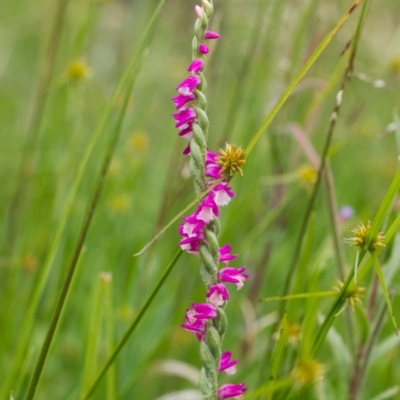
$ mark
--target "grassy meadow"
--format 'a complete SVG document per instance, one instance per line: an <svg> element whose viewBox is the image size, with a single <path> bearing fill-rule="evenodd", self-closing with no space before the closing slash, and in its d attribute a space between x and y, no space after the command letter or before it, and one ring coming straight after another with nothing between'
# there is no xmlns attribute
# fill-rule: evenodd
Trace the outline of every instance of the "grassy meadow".
<svg viewBox="0 0 400 400"><path fill-rule="evenodd" d="M0 9L0 399L194 400L203 398L196 387L200 370L199 341L180 327L190 302L203 302L205 290L199 274L199 258L179 251L178 218L194 211L195 194L184 149L186 142L178 137L173 121L175 88L188 75L196 2L191 0L50 0L25 1L1 0ZM395 320L400 321L400 207L398 166L400 150L400 2L393 0L364 0L347 16L353 0L247 0L215 1L209 28L222 36L211 43L205 69L210 130L207 147L215 153L228 141L248 151L243 176L237 174L230 183L237 196L221 210L219 243L229 243L237 256L234 267L246 266L250 277L241 291L232 290L226 309L229 323L223 346L240 359L235 377L220 376L220 382L246 382L245 399L400 400L400 340L395 331ZM370 220L372 225L361 247L349 246L343 239L357 237L353 230ZM140 255L135 255L167 225L162 235ZM385 248L373 245L380 231Z"/></svg>

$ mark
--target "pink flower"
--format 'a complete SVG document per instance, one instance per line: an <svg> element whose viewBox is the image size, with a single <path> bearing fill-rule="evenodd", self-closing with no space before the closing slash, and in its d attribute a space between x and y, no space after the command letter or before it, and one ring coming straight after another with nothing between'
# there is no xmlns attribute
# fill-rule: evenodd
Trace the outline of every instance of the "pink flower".
<svg viewBox="0 0 400 400"><path fill-rule="evenodd" d="M190 144L188 143L186 147L182 153L183 155L187 155L190 154Z"/></svg>
<svg viewBox="0 0 400 400"><path fill-rule="evenodd" d="M230 261L234 259L238 257L237 256L236 254L229 254L231 250L231 246L228 244L225 245L219 248L219 262L224 262L227 266L229 262Z"/></svg>
<svg viewBox="0 0 400 400"><path fill-rule="evenodd" d="M196 87L197 86L201 83L201 80L199 76L195 75L192 75L188 77L177 86L176 90L180 93L186 96L191 95Z"/></svg>
<svg viewBox="0 0 400 400"><path fill-rule="evenodd" d="M238 362L238 360L231 360L232 354L230 351L225 351L221 356L220 362L219 369L220 372L224 370L227 375L232 375L237 372L236 371L236 365Z"/></svg>
<svg viewBox="0 0 400 400"><path fill-rule="evenodd" d="M198 47L200 48L198 49L201 54L208 54L209 52L209 48L206 44L202 44Z"/></svg>
<svg viewBox="0 0 400 400"><path fill-rule="evenodd" d="M225 182L222 182L216 186L211 190L214 194L214 199L217 205L219 206L223 206L228 205L232 197L235 197L235 195L232 191L230 186Z"/></svg>
<svg viewBox="0 0 400 400"><path fill-rule="evenodd" d="M222 177L220 175L221 168L222 167L215 163L218 155L217 153L213 153L208 150L206 150L206 163L205 161L206 169L206 176L212 178L216 180Z"/></svg>
<svg viewBox="0 0 400 400"><path fill-rule="evenodd" d="M206 225L205 222L196 218L196 213L193 214L187 217L182 218L185 222L181 224L178 230L182 237L193 237L197 238L200 237L204 237L202 233L202 228Z"/></svg>
<svg viewBox="0 0 400 400"><path fill-rule="evenodd" d="M191 140L193 136L193 130L192 125L193 127L192 121L191 123L185 124L178 128L180 129L180 130L178 135L188 140Z"/></svg>
<svg viewBox="0 0 400 400"><path fill-rule="evenodd" d="M203 15L203 10L200 6L196 5L195 7L195 11L198 17L201 18Z"/></svg>
<svg viewBox="0 0 400 400"><path fill-rule="evenodd" d="M244 273L246 269L246 267L238 268L226 267L220 270L218 275L221 282L226 282L235 283L237 286L237 290L239 290L243 287L244 283L244 282L249 276L250 275Z"/></svg>
<svg viewBox="0 0 400 400"><path fill-rule="evenodd" d="M197 219L203 221L207 224L219 215L219 211L218 207L215 202L212 194L210 192L207 197L200 203L197 210L195 214Z"/></svg>
<svg viewBox="0 0 400 400"><path fill-rule="evenodd" d="M196 111L192 108L187 108L177 113L172 115L177 122L175 125L176 129L188 123L192 123L193 121L197 116Z"/></svg>
<svg viewBox="0 0 400 400"><path fill-rule="evenodd" d="M218 307L224 304L229 298L229 294L227 290L223 284L216 284L210 286L209 290L206 294L206 298L208 298L210 302L214 307Z"/></svg>
<svg viewBox="0 0 400 400"><path fill-rule="evenodd" d="M192 308L187 309L185 317L186 323L179 325L184 329L191 333L195 334L198 340L202 340L205 334L206 326L206 320L210 318L214 318L218 315L216 309L211 303L201 303L197 304L191 302Z"/></svg>
<svg viewBox="0 0 400 400"><path fill-rule="evenodd" d="M218 33L210 31L206 31L204 37L204 39L217 39L221 36Z"/></svg>
<svg viewBox="0 0 400 400"><path fill-rule="evenodd" d="M354 209L350 206L346 205L348 206L344 206L341 208L340 209L338 214L341 221L344 222L352 218L354 214Z"/></svg>
<svg viewBox="0 0 400 400"><path fill-rule="evenodd" d="M199 255L199 251L200 243L204 240L204 236L202 235L197 236L199 237L187 237L183 239L179 242L179 244L182 250L194 255Z"/></svg>
<svg viewBox="0 0 400 400"><path fill-rule="evenodd" d="M187 312L190 313L193 318L200 319L204 319L215 318L217 315L216 307L209 303L199 303L197 304L192 302L191 305L192 305L192 309L188 309Z"/></svg>
<svg viewBox="0 0 400 400"><path fill-rule="evenodd" d="M196 319L190 320L187 316L186 319L187 323L179 325L182 327L182 328L189 332L194 334L196 336L198 340L202 340L204 338L206 327L206 321L203 319Z"/></svg>
<svg viewBox="0 0 400 400"><path fill-rule="evenodd" d="M188 94L190 95L186 95L180 94L177 96L171 99L174 103L175 105L177 110L181 110L184 106L187 103L191 101L196 99L196 96L192 93Z"/></svg>
<svg viewBox="0 0 400 400"><path fill-rule="evenodd" d="M204 67L204 61L201 59L194 59L190 65L189 64L188 70L189 72L196 73L202 71Z"/></svg>
<svg viewBox="0 0 400 400"><path fill-rule="evenodd" d="M247 390L247 389L244 385L244 383L236 384L228 384L230 383L222 385L218 390L218 393L219 399L233 398L240 399L242 396Z"/></svg>

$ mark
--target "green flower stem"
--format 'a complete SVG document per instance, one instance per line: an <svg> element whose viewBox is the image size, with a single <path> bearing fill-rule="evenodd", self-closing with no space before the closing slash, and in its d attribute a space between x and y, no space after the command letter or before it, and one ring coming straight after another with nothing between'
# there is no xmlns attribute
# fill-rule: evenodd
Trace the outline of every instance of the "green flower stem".
<svg viewBox="0 0 400 400"><path fill-rule="evenodd" d="M227 177L222 177L211 185L204 191L200 193L197 197L176 215L155 235L141 250L133 254L135 257L141 255L159 238L177 221L202 200L211 191L220 183Z"/></svg>
<svg viewBox="0 0 400 400"><path fill-rule="evenodd" d="M361 14L357 28L356 35L345 73L339 90L337 94L333 111L331 117L328 131L321 157L320 166L318 170L317 179L307 206L306 212L300 228L300 233L296 245L293 259L284 286L283 294L287 294L290 289L292 278L297 265L303 242L303 238L308 224L309 219L315 203L320 185L327 161L327 157L334 131L338 114L342 101L343 94L346 86L351 77L354 65L354 60L357 48L360 28L362 24L364 14ZM347 19L356 6L362 2L357 0L353 5L339 21L343 20L341 25L337 24L331 33L340 27ZM313 54L321 47L321 44L319 45ZM327 39L325 38L322 44ZM310 59L314 56L312 55Z"/></svg>
<svg viewBox="0 0 400 400"><path fill-rule="evenodd" d="M136 317L132 322L130 326L125 333L119 342L117 346L104 365L96 378L85 395L82 398L82 400L86 400L92 397L94 393L100 382L110 367L114 362L117 356L129 339L143 317L162 286L178 260L182 254L182 250L179 249L173 258L168 265L154 288L140 310Z"/></svg>
<svg viewBox="0 0 400 400"><path fill-rule="evenodd" d="M332 307L325 319L319 331L318 332L312 350L314 356L319 349L334 320L336 315L342 307L347 297L347 293L353 291L356 287L353 279L355 270L355 265L350 272L340 292L338 297ZM371 257L360 267L362 261L367 251L365 248L360 251L358 266L358 282L361 282L372 266L373 261ZM388 230L385 236L387 243L391 240L400 227L400 216L398 216ZM385 214L377 213L377 217L383 218ZM392 191L389 189L388 194ZM389 212L387 208L385 212ZM384 197L387 199L388 195ZM371 223L374 224L375 220Z"/></svg>
<svg viewBox="0 0 400 400"><path fill-rule="evenodd" d="M311 352L311 357L314 357L317 352L322 344L333 322L337 315L341 310L347 298L348 288L353 279L356 265L354 266L349 273L343 286L340 291L338 296L335 302L330 311L326 317L316 336ZM360 264L364 256L368 252L364 248L361 252L359 259Z"/></svg>

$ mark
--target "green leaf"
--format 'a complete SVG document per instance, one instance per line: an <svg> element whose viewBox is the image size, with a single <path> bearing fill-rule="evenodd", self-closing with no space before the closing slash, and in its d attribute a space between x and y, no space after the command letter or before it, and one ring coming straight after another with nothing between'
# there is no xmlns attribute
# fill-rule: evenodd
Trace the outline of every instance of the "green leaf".
<svg viewBox="0 0 400 400"><path fill-rule="evenodd" d="M370 253L376 273L377 273L381 286L388 309L391 320L396 333L397 336L398 334L398 330L394 314L389 295L383 275L381 269L379 261L375 251L371 251Z"/></svg>
<svg viewBox="0 0 400 400"><path fill-rule="evenodd" d="M324 50L332 40L336 34L348 19L354 10L363 0L356 0L350 8L343 14L334 27L324 38L317 47L290 83L273 108L252 138L245 151L246 155L248 156L266 129L284 104L295 89L298 84L304 77L309 70L314 64Z"/></svg>
<svg viewBox="0 0 400 400"><path fill-rule="evenodd" d="M271 385L271 389L270 400L274 399L273 398L274 390L274 385L278 375L280 368L282 360L283 351L286 340L287 332L287 314L288 313L284 312L283 318L282 318L278 341L275 350L272 360L271 367L270 379Z"/></svg>
<svg viewBox="0 0 400 400"><path fill-rule="evenodd" d="M101 370L88 391L83 398L83 400L86 400L92 397L97 387L109 368L112 366L116 358L129 339L150 306L155 297L162 286L178 260L182 254L182 250L180 248L164 271L162 275L154 288L143 305L136 317L131 324L124 334L116 347L103 366Z"/></svg>

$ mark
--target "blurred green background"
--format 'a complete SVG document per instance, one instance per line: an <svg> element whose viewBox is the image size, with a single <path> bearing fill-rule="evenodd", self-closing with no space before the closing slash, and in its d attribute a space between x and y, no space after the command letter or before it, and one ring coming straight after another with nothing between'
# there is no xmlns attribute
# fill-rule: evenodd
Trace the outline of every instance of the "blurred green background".
<svg viewBox="0 0 400 400"><path fill-rule="evenodd" d="M47 87L42 88L50 39L58 1L0 1L0 216L1 220L0 267L0 382L5 380L14 360L24 317L68 195L93 132L140 36L157 4L155 0L139 1L70 0L55 30L60 35ZM173 217L194 198L193 186L187 172L187 158L180 155L186 145L177 135L171 115L175 111L171 99L190 62L196 1L167 0L162 8L128 106L122 132L96 213L87 237L70 294L37 392L37 398L72 399L79 398L91 315L100 272L112 273L112 317L116 340L123 334L178 247L177 223L140 257L132 257ZM231 181L237 196L221 213L221 244L230 243L238 257L234 266L246 265L252 278L242 291L232 293L227 312L230 323L224 346L242 359L236 381L244 380L250 388L269 380L262 358L269 339L275 332L277 303L259 303L257 299L281 294L314 177L311 163L293 132L309 140L320 155L346 60L340 54L354 34L360 10L356 11L306 76L252 152L246 164L244 176ZM292 78L342 13L352 4L348 1L217 0L210 28L222 36L211 47L206 66L210 127L209 148L215 151L227 141L245 147ZM392 0L371 1L355 61L355 75L347 87L329 155L335 185L337 206L353 206L355 216L340 225L342 237L349 237L354 226L373 217L395 173L399 156L395 119L400 100L400 2ZM117 399L153 399L176 390L194 387L193 383L169 373L154 372L157 360L176 359L199 367L198 342L179 327L190 301L202 302L204 294L196 257L184 254L115 365ZM82 220L123 98L121 95L91 156L70 215L30 334L30 344L13 390L16 400L23 397L71 257ZM399 341L395 342L389 321L378 340L383 344L366 375L359 398L368 399L400 383ZM328 372L323 384L323 394L312 391L297 398L347 399L355 348L346 343L348 354L328 342L318 358ZM322 190L315 209L315 238L309 267L320 269L318 290L331 290L338 277L333 254L326 198ZM105 322L96 335L98 350L92 368L97 369L106 358ZM345 248L348 269L354 261L355 249ZM346 320L338 318L336 329L344 335ZM324 314L331 299L318 301L319 310ZM332 351L344 352L342 358L332 358ZM109 398L99 389L95 398ZM399 290L398 276L391 286ZM269 326L261 331L261 318ZM398 319L398 300L393 299ZM290 374L289 362L282 373Z"/></svg>

